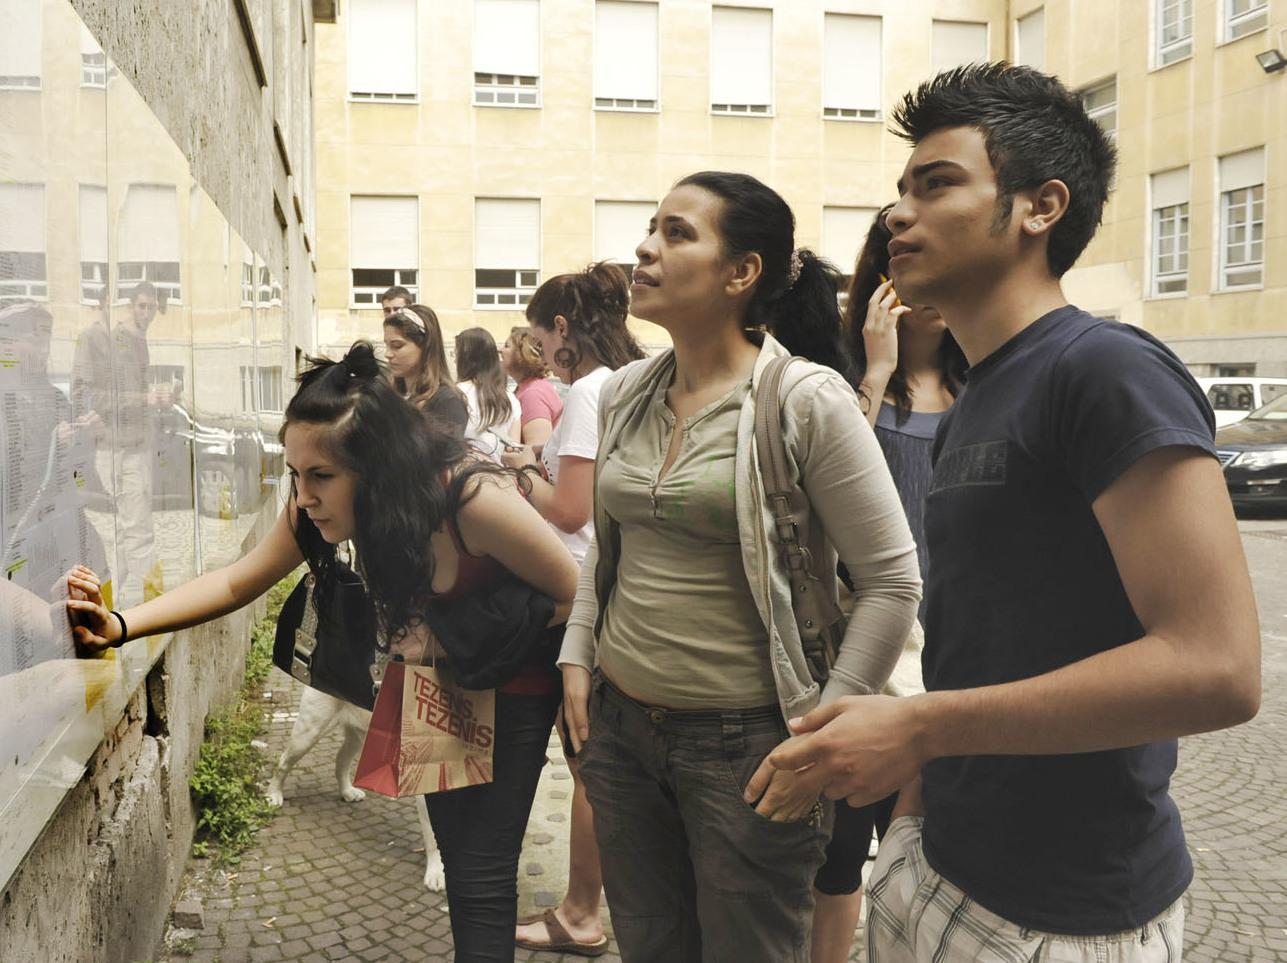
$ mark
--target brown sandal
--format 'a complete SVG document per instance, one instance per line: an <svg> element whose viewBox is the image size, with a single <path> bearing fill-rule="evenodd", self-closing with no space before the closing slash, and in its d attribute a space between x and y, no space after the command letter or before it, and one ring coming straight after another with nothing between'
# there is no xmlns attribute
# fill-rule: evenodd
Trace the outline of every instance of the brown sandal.
<svg viewBox="0 0 1287 963"><path fill-rule="evenodd" d="M518 921L520 925L544 921L549 939L548 943L541 943L515 938L516 945L525 949L555 953L562 953L590 957L598 957L608 950L608 937L602 936L598 941L590 943L575 940L557 918L555 911L552 907L539 916L526 918Z"/></svg>

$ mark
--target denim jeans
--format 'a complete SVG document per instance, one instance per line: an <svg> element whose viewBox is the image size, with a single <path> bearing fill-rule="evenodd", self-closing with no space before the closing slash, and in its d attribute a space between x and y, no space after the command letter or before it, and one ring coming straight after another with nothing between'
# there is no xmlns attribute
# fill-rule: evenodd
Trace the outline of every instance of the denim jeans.
<svg viewBox="0 0 1287 963"><path fill-rule="evenodd" d="M517 875L521 846L545 757L550 733L561 696L556 692L549 695L516 695L497 693L493 783L426 795L429 817L443 859L456 963L507 963L514 960L517 907Z"/></svg>
<svg viewBox="0 0 1287 963"><path fill-rule="evenodd" d="M670 710L639 704L596 673L590 703L590 734L577 759L594 813L606 892L615 933L624 963L757 963L807 963L813 904L811 886L828 838L830 806L820 805L814 818L801 822L771 822L742 800L743 789L765 756L788 736L777 705L743 710Z"/></svg>

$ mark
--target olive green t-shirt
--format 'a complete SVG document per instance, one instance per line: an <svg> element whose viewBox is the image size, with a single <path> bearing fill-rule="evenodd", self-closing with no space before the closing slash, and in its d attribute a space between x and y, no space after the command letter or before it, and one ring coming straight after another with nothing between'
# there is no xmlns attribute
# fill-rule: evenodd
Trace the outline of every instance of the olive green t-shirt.
<svg viewBox="0 0 1287 963"><path fill-rule="evenodd" d="M740 708L777 704L778 696L770 665L766 631L745 576L735 502L735 463L738 420L751 386L749 380L684 421L679 455L663 479L659 480L676 421L666 403L663 383L632 424L625 426L618 445L601 467L598 493L606 510L621 527L618 577L607 606L597 657L604 674L633 695L647 703L670 708Z"/></svg>

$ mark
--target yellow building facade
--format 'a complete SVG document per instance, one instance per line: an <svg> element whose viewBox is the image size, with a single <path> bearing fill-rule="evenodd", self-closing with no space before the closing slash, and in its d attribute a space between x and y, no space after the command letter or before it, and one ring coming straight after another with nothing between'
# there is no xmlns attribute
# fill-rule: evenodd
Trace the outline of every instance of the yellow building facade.
<svg viewBox="0 0 1287 963"><path fill-rule="evenodd" d="M1287 15L1280 0L1014 0L659 0L348 0L333 24L318 24L316 42L318 344L335 349L358 337L380 338L378 291L398 281L439 312L447 336L476 324L500 336L522 321L522 304L541 280L606 256L629 264L651 208L683 174L710 168L748 171L780 190L797 215L797 240L848 268L874 211L890 201L909 148L887 130L890 109L904 92L939 69L972 60L1004 58L1040 66L1086 94L1088 107L1117 136L1122 164L1102 230L1066 283L1071 297L1086 308L1152 329L1198 366L1253 365L1259 374L1287 373L1287 214L1282 170L1285 72L1266 74L1254 56L1274 44ZM665 344L664 331L636 321L646 344Z"/></svg>

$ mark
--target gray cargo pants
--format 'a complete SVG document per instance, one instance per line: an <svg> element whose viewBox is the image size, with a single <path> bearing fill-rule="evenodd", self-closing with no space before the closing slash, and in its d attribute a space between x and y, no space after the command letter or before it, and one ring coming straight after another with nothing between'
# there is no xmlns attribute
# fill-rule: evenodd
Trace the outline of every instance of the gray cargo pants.
<svg viewBox="0 0 1287 963"><path fill-rule="evenodd" d="M807 963L813 908L812 881L823 859L830 828L830 805L822 805L811 820L794 823L771 822L758 814L742 798L743 790L763 758L789 734L777 706L735 710L667 710L634 702L596 671L590 702L590 736L577 759L593 810L607 898L617 940L625 963L790 963Z"/></svg>

